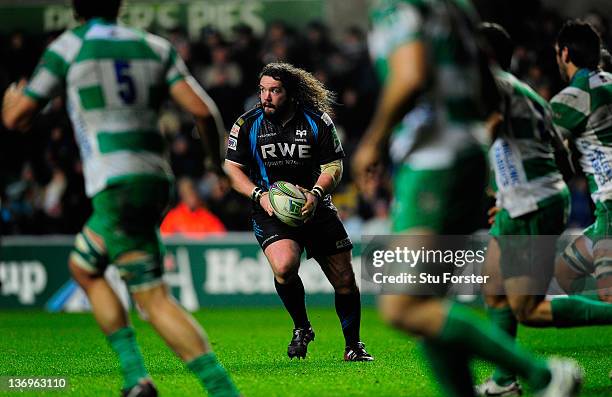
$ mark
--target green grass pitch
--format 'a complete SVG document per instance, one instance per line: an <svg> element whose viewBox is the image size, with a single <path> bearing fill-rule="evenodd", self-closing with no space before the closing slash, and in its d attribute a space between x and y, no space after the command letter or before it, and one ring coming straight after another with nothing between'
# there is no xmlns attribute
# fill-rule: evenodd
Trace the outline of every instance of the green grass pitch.
<svg viewBox="0 0 612 397"><path fill-rule="evenodd" d="M196 318L206 329L217 353L245 396L399 396L432 397L441 395L432 381L413 341L383 325L374 309L363 309L362 338L376 359L374 363L346 363L342 361L343 343L336 314L332 308L311 308L309 312L317 338L310 346L307 361L289 360L286 356L286 346L290 338L291 324L284 310L277 308L264 309L213 309L196 312ZM0 375L24 376L29 375L69 377L70 390L59 392L49 392L44 395L104 396L118 395L122 382L117 361L90 314L52 314L40 312L0 312ZM548 329L543 330L520 328L520 342L541 355L559 354L574 358L585 368L586 376L582 396L596 397L612 395L612 384L607 376L612 366L612 327L596 327L564 330ZM198 382L147 324L134 316L134 322L147 366L162 396L195 396L205 395ZM480 381L488 374L491 367L482 363L475 363L475 374ZM0 396L41 395L40 393L0 392Z"/></svg>

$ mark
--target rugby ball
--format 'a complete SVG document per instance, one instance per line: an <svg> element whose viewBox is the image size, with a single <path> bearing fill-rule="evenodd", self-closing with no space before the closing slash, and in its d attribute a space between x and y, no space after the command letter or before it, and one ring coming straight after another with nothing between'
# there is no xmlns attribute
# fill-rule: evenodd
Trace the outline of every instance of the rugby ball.
<svg viewBox="0 0 612 397"><path fill-rule="evenodd" d="M304 223L305 217L301 213L303 207L307 200L304 194L294 185L290 183L282 181L277 181L270 186L269 191L269 199L276 217L284 223L290 226L295 227L302 225Z"/></svg>

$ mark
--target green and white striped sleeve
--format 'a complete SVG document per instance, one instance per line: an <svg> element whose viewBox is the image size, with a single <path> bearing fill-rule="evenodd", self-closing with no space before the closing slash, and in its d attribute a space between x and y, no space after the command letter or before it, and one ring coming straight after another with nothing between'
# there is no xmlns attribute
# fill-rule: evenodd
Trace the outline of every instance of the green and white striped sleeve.
<svg viewBox="0 0 612 397"><path fill-rule="evenodd" d="M565 137L574 136L578 136L584 132L590 111L590 94L587 92L576 87L571 86L566 88L558 94L551 100L551 104L553 112L553 121L555 125L562 133Z"/></svg>
<svg viewBox="0 0 612 397"><path fill-rule="evenodd" d="M398 47L421 39L423 34L423 18L419 9L411 2L398 0L394 1L386 1L378 8L374 8L372 12L372 31L370 35L370 44L374 49L375 54L379 56L388 56Z"/></svg>
<svg viewBox="0 0 612 397"><path fill-rule="evenodd" d="M24 92L28 96L39 102L45 102L56 96L60 95L65 85L66 77L70 65L78 53L82 44L82 40L71 31L67 31L49 45L49 46L44 52L34 73L29 83Z"/></svg>
<svg viewBox="0 0 612 397"><path fill-rule="evenodd" d="M190 76L190 72L172 44L166 39L150 33L146 33L145 39L151 49L157 54L164 69L164 73L161 77L166 81L160 81L159 84L164 84L169 88L178 82L185 79Z"/></svg>
<svg viewBox="0 0 612 397"><path fill-rule="evenodd" d="M173 46L171 46L170 49L167 68L166 77L166 82L168 87L172 87L176 83L187 78L190 74L190 73L183 60L178 54Z"/></svg>

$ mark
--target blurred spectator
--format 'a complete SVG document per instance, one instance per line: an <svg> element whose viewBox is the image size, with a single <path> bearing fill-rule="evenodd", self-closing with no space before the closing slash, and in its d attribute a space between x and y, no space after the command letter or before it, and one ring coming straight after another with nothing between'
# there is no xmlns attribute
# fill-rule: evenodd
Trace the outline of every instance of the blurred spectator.
<svg viewBox="0 0 612 397"><path fill-rule="evenodd" d="M592 25L597 32L605 43L610 39L609 34L609 22L601 14L594 10L586 15L583 19L587 22Z"/></svg>
<svg viewBox="0 0 612 397"><path fill-rule="evenodd" d="M232 122L242 113L241 101L236 99L241 97L242 73L237 63L233 62L230 58L230 49L225 43L221 43L211 48L212 63L196 72L196 77L204 87L217 105L224 121L226 129L230 130Z"/></svg>
<svg viewBox="0 0 612 397"><path fill-rule="evenodd" d="M367 221L362 226L362 234L371 236L391 234L392 227L390 218L389 217L389 202L386 200L381 198L376 200L373 205L373 217Z"/></svg>
<svg viewBox="0 0 612 397"><path fill-rule="evenodd" d="M306 26L304 51L305 55L305 60L304 68L311 70L315 70L319 68L324 68L327 66L330 59L336 52L336 47L332 42L326 25L319 21L312 21Z"/></svg>
<svg viewBox="0 0 612 397"><path fill-rule="evenodd" d="M169 34L168 40L172 43L178 54L183 60L188 67L192 66L193 57L192 56L192 46L187 37L185 33L180 29L173 29Z"/></svg>
<svg viewBox="0 0 612 397"><path fill-rule="evenodd" d="M198 140L189 134L179 133L171 143L170 154L171 163L174 175L178 178L185 176L196 178L202 174L204 166L201 144Z"/></svg>
<svg viewBox="0 0 612 397"><path fill-rule="evenodd" d="M191 238L201 238L213 234L222 234L226 232L226 228L220 220L206 208L204 203L199 196L192 180L188 178L182 178L178 180L177 186L179 197L179 204L168 212L161 224L160 231L163 236L179 235Z"/></svg>
<svg viewBox="0 0 612 397"><path fill-rule="evenodd" d="M66 175L64 173L59 167L55 167L52 172L52 176L50 182L44 187L43 203L42 207L46 215L50 218L56 220L60 218L62 214L61 200L67 185Z"/></svg>
<svg viewBox="0 0 612 397"><path fill-rule="evenodd" d="M390 192L389 179L383 166L380 164L377 166L372 168L369 174L362 179L355 181L356 184L359 188L358 214L363 220L368 220L376 215L375 205L381 201L389 203L391 195Z"/></svg>
<svg viewBox="0 0 612 397"><path fill-rule="evenodd" d="M3 209L3 214L4 232L11 234L39 234L41 231L38 226L43 223L43 214L40 210L43 194L43 190L37 182L31 165L27 162L23 167L20 179L8 185L5 192L6 200L2 203Z"/></svg>
<svg viewBox="0 0 612 397"><path fill-rule="evenodd" d="M280 21L275 21L269 25L263 41L262 47L261 60L263 65L273 62L288 62L300 66L301 62L295 54L297 44L295 39L284 22Z"/></svg>
<svg viewBox="0 0 612 397"><path fill-rule="evenodd" d="M204 68L198 74L199 80L207 90L214 88L220 87L237 88L242 82L242 73L238 65L234 62L230 60L230 48L225 44L220 44L212 48L212 61L211 65Z"/></svg>
<svg viewBox="0 0 612 397"><path fill-rule="evenodd" d="M195 42L193 48L193 53L199 66L211 64L212 59L212 49L219 45L221 45L224 41L222 34L215 28L209 25L202 29L201 34L201 39Z"/></svg>
<svg viewBox="0 0 612 397"><path fill-rule="evenodd" d="M337 113L337 121L346 131L345 149L351 152L361 137L371 118L376 104L378 87L377 79L369 58L364 32L358 27L349 27L344 33L339 48L344 63L341 82L340 103Z"/></svg>
<svg viewBox="0 0 612 397"><path fill-rule="evenodd" d="M67 173L67 185L62 200L63 215L62 224L63 233L77 234L82 229L83 225L92 213L91 201L86 196L82 165L81 160L76 160L71 166Z"/></svg>
<svg viewBox="0 0 612 397"><path fill-rule="evenodd" d="M19 31L15 31L9 36L7 49L3 60L8 74L8 79L12 82L17 81L23 78L27 78L32 71L35 63L35 55L32 51L23 32Z"/></svg>
<svg viewBox="0 0 612 397"><path fill-rule="evenodd" d="M250 215L252 204L251 200L232 189L230 182L228 178L219 178L215 173L209 173L200 180L198 187L200 195L204 198L212 212L219 217L228 230L239 231L246 231L251 229Z"/></svg>
<svg viewBox="0 0 612 397"><path fill-rule="evenodd" d="M333 201L338 210L338 214L348 234L352 238L361 238L362 230L363 220L357 213L359 197L359 192L357 188L353 183L338 190L333 196Z"/></svg>
<svg viewBox="0 0 612 397"><path fill-rule="evenodd" d="M261 63L258 57L260 49L260 43L257 37L254 35L253 30L250 26L244 24L240 24L232 28L235 36L231 46L232 58L239 66L242 71L243 79L243 86L244 94L247 95L254 89L257 83L257 76L263 65Z"/></svg>

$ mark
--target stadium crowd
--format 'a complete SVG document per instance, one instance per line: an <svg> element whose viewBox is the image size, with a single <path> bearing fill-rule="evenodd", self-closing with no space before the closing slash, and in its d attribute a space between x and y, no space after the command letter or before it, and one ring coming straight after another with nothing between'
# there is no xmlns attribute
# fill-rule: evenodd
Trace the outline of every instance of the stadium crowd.
<svg viewBox="0 0 612 397"><path fill-rule="evenodd" d="M191 71L218 105L228 131L233 120L257 103L256 87L259 70L268 62L285 61L310 71L337 95L335 122L349 158L373 113L379 88L368 54L366 32L358 27L350 27L333 39L327 25L317 21L310 22L303 30L297 30L279 21L270 24L261 38L245 25L236 26L231 35L225 36L213 27L203 29L200 40L190 41L180 29L163 34L174 44ZM85 195L81 163L63 101L61 97L51 102L36 120L28 134L7 131L0 125L0 230L2 234L72 234L78 232L91 212L91 206ZM193 122L168 104L161 113L160 126L168 140L172 167L176 177L191 179L201 200L196 200L204 217L223 227L218 230L237 231L250 229L248 200L231 189L229 182L203 171L203 155L193 130ZM511 69L514 74L528 83L547 100L562 88L552 45L564 17L530 3L525 7L512 7L508 1L494 7L481 0L476 3L484 19L497 22L506 27L517 45ZM359 190L347 170L334 199L347 230L353 235L386 233L389 229L388 218L391 193L387 169L382 167L369 180L360 182ZM30 76L43 49L59 32L43 36L30 36L18 31L0 38L0 87L3 91L12 82ZM572 204L570 227L584 227L592 222L592 207L585 179L577 175L570 181ZM602 14L593 12L582 16L596 28L609 48L612 43L609 22ZM187 197L176 197L177 208L186 202ZM486 214L483 214L483 227L486 227ZM188 222L197 224L197 218Z"/></svg>

